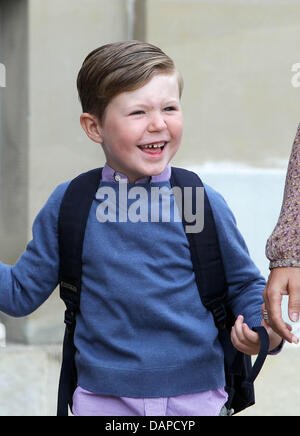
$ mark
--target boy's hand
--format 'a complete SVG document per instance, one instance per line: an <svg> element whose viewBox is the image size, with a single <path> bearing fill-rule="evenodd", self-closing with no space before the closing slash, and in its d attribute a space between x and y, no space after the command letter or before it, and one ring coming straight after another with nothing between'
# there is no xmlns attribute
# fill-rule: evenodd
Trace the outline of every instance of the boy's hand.
<svg viewBox="0 0 300 436"><path fill-rule="evenodd" d="M245 318L241 315L239 315L231 331L231 339L234 346L240 351L246 354L251 355L255 355L259 353L260 347L260 341L258 333L255 332L249 328L247 324L243 322ZM262 320L262 324L266 329L269 335L270 340L270 344L269 351L273 350L282 342L282 338L278 335Z"/></svg>

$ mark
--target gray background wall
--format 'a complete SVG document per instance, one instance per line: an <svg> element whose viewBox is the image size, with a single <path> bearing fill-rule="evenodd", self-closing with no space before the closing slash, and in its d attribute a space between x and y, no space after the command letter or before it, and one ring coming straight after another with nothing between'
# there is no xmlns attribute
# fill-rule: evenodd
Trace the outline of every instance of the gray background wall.
<svg viewBox="0 0 300 436"><path fill-rule="evenodd" d="M7 86L0 89L0 260L13 265L31 238L31 226L36 215L57 185L88 169L104 164L104 156L100 147L86 137L79 124L80 108L76 92L76 77L85 56L96 47L109 42L127 39L141 39L158 45L172 57L184 76L185 86L182 100L185 129L181 148L173 161L174 165L187 167L198 172L206 182L223 194L235 214L252 256L264 275L268 275L268 262L264 254L265 243L276 223L281 205L286 170L293 141L300 118L299 103L300 89L292 86L291 66L299 61L300 3L296 0L32 0L0 0L0 62L6 65ZM18 410L20 414L52 414L53 410L45 400L49 387L50 374L57 374L63 330L63 307L56 290L46 303L30 316L16 320L1 313L0 318L7 328L8 347L0 352L0 385L5 385L10 393L18 383L9 371L19 362L17 356L41 356L43 369L36 386L31 382L36 393L33 397L37 403L30 408L27 398ZM0 414L18 414L15 408L11 409L5 394L5 403L0 401ZM1 358L8 373L1 371ZM45 347L51 347L51 360Z"/></svg>

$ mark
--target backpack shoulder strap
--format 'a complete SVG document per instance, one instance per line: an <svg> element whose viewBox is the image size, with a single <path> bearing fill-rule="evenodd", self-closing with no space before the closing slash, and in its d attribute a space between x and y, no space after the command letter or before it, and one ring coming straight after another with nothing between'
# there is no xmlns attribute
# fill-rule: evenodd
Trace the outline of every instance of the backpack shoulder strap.
<svg viewBox="0 0 300 436"><path fill-rule="evenodd" d="M189 244L196 282L201 300L204 306L211 311L217 328L219 332L219 338L223 347L227 380L227 389L229 396L227 404L230 408L232 403L237 412L254 403L254 395L253 384L267 356L269 345L269 337L265 328L260 326L253 328L259 335L261 343L259 354L252 369L251 357L239 352L233 347L227 327L228 313L226 306L226 297L228 289L215 221L208 197L204 188L204 211L199 211L204 214L204 225L202 231L195 233L186 233ZM178 186L184 191L184 187L192 187L192 202L190 198L188 203L192 205L192 211L194 215L199 212L196 208L196 198L195 187L205 187L197 174L181 168L172 167L171 178L171 187ZM241 386L236 383L236 373L239 377L242 372L244 377L237 383L243 382ZM246 390L245 400L239 397L241 390ZM184 214L182 214L182 222L185 229L187 224ZM186 198L182 195L183 203ZM236 391L238 395L234 396Z"/></svg>
<svg viewBox="0 0 300 436"><path fill-rule="evenodd" d="M65 193L61 204L58 222L58 234L60 263L59 274L60 296L66 305L65 318L65 322L66 326L63 345L63 354L59 385L57 416L68 416L68 405L72 406L72 398L74 390L76 386L76 371L74 363L75 350L74 341L74 332L76 320L76 314L79 309L81 286L82 260L82 250L86 224L93 199L99 185L102 175L102 168L98 168L82 174L71 181Z"/></svg>
<svg viewBox="0 0 300 436"><path fill-rule="evenodd" d="M65 193L61 204L58 225L60 265L59 277L60 287L60 295L63 300L73 300L73 295L80 295L81 283L81 257L85 228L91 205L102 176L102 168L98 168L79 175L71 181Z"/></svg>
<svg viewBox="0 0 300 436"><path fill-rule="evenodd" d="M227 284L220 249L217 231L212 211L208 197L201 180L197 174L191 171L176 167L172 167L170 183L172 187L178 186L182 189L183 195L182 194L183 202L187 200L186 196L192 193L192 201L188 200L192 206L193 214L200 213L204 213L204 226L201 232L195 233L186 233L190 247L192 261L194 268L195 278L202 302L206 308L212 312L217 327L224 327L226 319L225 301L227 292ZM202 211L196 211L196 199L195 190L197 187L204 188L204 204L201 204ZM182 221L185 229L187 224L184 213L182 213ZM184 190L185 187L191 187L193 191ZM184 205L182 209L184 212Z"/></svg>

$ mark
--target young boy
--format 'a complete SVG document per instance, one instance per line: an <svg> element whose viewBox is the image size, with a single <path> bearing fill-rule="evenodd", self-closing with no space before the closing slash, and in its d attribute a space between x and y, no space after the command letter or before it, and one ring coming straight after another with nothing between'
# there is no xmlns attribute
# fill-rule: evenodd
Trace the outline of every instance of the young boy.
<svg viewBox="0 0 300 436"><path fill-rule="evenodd" d="M78 75L77 85L83 111L80 122L88 137L102 146L106 159L99 188L92 204L86 228L83 251L82 284L80 311L77 316L75 338L78 385L73 398L73 414L81 415L218 415L223 413L226 400L223 354L212 315L201 303L194 276L189 247L181 222L107 220L101 205L100 189L113 189L116 193L123 187L131 188L137 185L149 192L151 187L170 187L170 162L180 146L183 127L181 104L182 80L171 59L155 46L137 40L104 45L87 56ZM57 226L60 204L69 182L58 186L36 218L33 227L33 238L15 266L0 264L0 310L14 316L24 316L32 312L47 299L58 283L59 258L58 253ZM229 285L228 300L237 319L232 331L232 340L237 349L249 354L257 354L260 340L251 327L261 324L262 293L266 283L250 258L245 244L237 228L232 214L221 195L205 184L216 223L227 280ZM270 350L274 349L282 340L269 329Z"/></svg>

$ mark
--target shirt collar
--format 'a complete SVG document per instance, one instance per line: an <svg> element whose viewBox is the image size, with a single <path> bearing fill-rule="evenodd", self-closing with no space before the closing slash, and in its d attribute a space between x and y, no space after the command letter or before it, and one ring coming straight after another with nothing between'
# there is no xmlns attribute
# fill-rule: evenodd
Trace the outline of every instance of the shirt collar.
<svg viewBox="0 0 300 436"><path fill-rule="evenodd" d="M112 168L106 163L105 164L104 168L103 166L102 175L102 179L103 181L114 182L128 182L128 177L120 172L116 171ZM169 181L171 173L171 167L170 163L169 163L161 174L152 176L146 176L139 179L134 183L147 183L156 182Z"/></svg>

